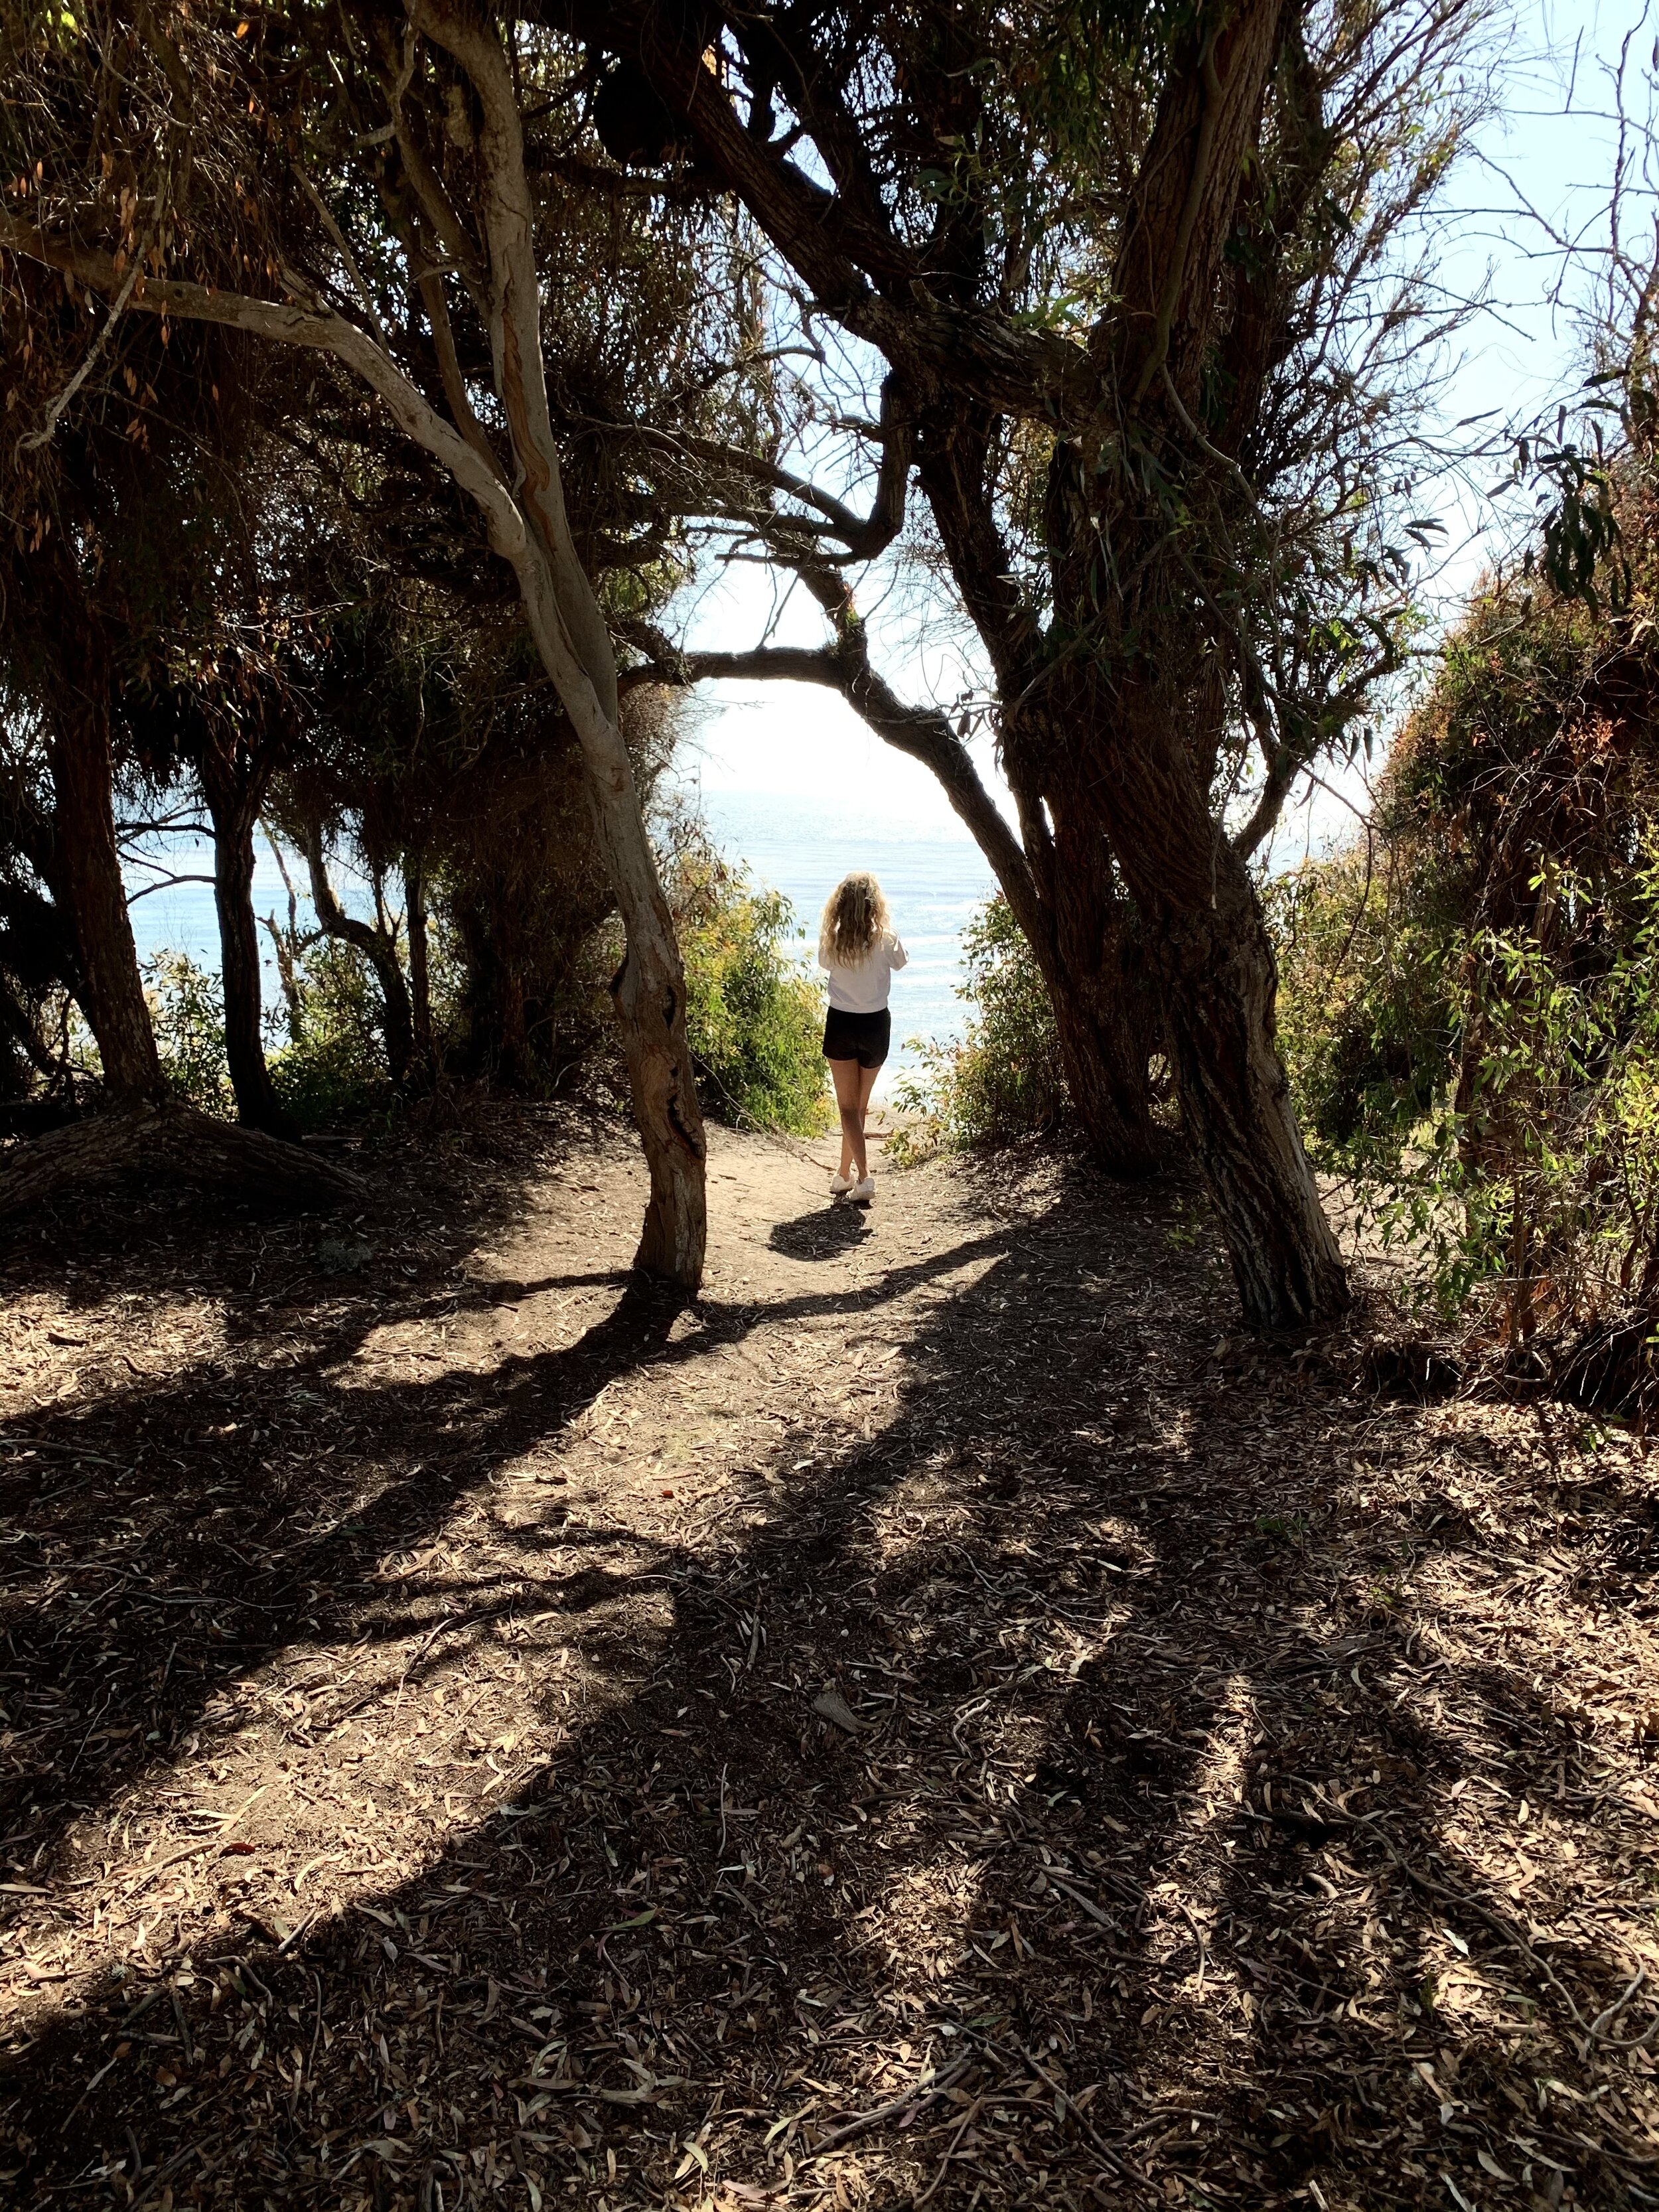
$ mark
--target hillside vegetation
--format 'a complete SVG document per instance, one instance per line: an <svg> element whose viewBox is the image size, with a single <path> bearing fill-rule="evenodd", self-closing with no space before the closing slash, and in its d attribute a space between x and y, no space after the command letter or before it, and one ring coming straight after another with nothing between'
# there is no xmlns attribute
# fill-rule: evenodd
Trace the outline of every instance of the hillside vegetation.
<svg viewBox="0 0 1659 2212"><path fill-rule="evenodd" d="M1271 887L1281 965L1280 1038L1310 1143L1324 1165L1358 1176L1371 1217L1406 1259L1407 1290L1520 1371L1546 1375L1578 1397L1626 1407L1648 1401L1659 1274L1659 1015L1653 964L1659 929L1659 654L1653 620L1659 585L1659 522L1651 448L1638 434L1590 487L1602 520L1599 556L1572 568L1551 556L1559 516L1514 572L1488 579L1456 627L1390 756L1371 822L1346 850Z"/></svg>

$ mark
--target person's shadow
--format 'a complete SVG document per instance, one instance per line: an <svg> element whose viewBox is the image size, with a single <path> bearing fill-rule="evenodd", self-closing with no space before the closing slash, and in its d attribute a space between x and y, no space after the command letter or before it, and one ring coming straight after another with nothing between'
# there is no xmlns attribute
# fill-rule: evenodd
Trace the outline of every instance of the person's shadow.
<svg viewBox="0 0 1659 2212"><path fill-rule="evenodd" d="M871 1233L864 1208L845 1202L817 1207L790 1220L776 1224L767 1239L770 1248L792 1259L811 1261L829 1260L860 1244Z"/></svg>

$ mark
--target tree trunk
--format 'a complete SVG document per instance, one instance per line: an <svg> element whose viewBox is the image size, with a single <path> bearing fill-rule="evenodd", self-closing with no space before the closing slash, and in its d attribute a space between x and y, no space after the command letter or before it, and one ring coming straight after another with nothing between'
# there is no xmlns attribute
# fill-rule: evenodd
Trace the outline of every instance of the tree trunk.
<svg viewBox="0 0 1659 2212"><path fill-rule="evenodd" d="M19 1147L0 1164L0 1218L19 1215L67 1189L93 1187L134 1172L210 1186L229 1184L240 1192L283 1206L361 1202L367 1190L360 1178L301 1147L252 1129L234 1127L182 1104L128 1103L111 1112L88 1116Z"/></svg>
<svg viewBox="0 0 1659 2212"><path fill-rule="evenodd" d="M255 860L253 835L270 772L268 759L234 763L208 745L198 767L214 829L215 894L221 942L222 993L227 1062L241 1123L280 1136L292 1135L295 1127L277 1101L263 1049L260 957L252 889Z"/></svg>
<svg viewBox="0 0 1659 2212"><path fill-rule="evenodd" d="M139 308L253 330L276 342L322 347L354 369L386 402L398 426L444 465L486 515L492 549L514 568L538 653L578 732L605 859L629 941L628 957L614 987L652 1193L636 1263L695 1291L701 1283L707 1232L702 1123L685 1035L684 983L678 952L618 722L616 658L605 615L577 552L567 515L542 356L542 290L535 259L536 204L526 177L517 81L494 21L452 0L410 0L410 21L453 56L478 96L477 210L489 272L474 295L485 302L495 386L512 442L515 474L510 483L455 379L451 395L467 427L447 424L370 332L325 308L257 301L172 279L147 283ZM404 124L393 121L415 189L425 195L428 171ZM119 283L112 262L95 258L96 283L111 291ZM427 289L428 312L442 320L441 287ZM447 210L435 222L441 236L450 232Z"/></svg>
<svg viewBox="0 0 1659 2212"><path fill-rule="evenodd" d="M1054 1015L1067 1088L1086 1146L1107 1173L1133 1180L1153 1172L1160 1162L1151 1118L1147 1068L1158 1030L1147 980L1137 972L1129 915L1112 882L1098 830L1060 829L1058 846L1042 819L1041 800L1028 787L1020 809L1027 841L1023 847L981 780L966 745L938 708L906 706L870 665L865 625L854 616L843 579L825 588L821 572L803 562L797 569L836 622L838 643L822 662L851 705L888 744L928 767L988 862L1042 972Z"/></svg>
<svg viewBox="0 0 1659 2212"><path fill-rule="evenodd" d="M684 973L666 900L657 876L629 771L625 793L606 789L589 763L594 814L623 917L628 951L611 988L619 1017L634 1108L650 1174L651 1192L634 1265L694 1291L702 1283L707 1239L704 1130L686 1034ZM617 732L617 744L625 769L628 757Z"/></svg>
<svg viewBox="0 0 1659 2212"><path fill-rule="evenodd" d="M599 846L626 933L627 955L611 988L622 1031L634 1112L650 1176L651 1191L635 1265L694 1292L701 1285L707 1243L705 1134L686 1033L684 974L671 914L643 822L628 750L619 726L615 662L606 631L603 664L579 663L556 588L554 566L534 544L526 548L518 569L532 635L576 732L584 756L586 786Z"/></svg>
<svg viewBox="0 0 1659 2212"><path fill-rule="evenodd" d="M1341 1257L1322 1208L1296 1121L1275 1038L1276 960L1249 872L1212 820L1164 687L1120 678L1089 732L1103 770L1091 786L1103 824L1145 925L1163 989L1174 1077L1187 1128L1227 1243L1245 1316L1252 1326L1284 1328L1328 1320L1346 1310L1349 1295Z"/></svg>
<svg viewBox="0 0 1659 2212"><path fill-rule="evenodd" d="M467 1032L461 1062L465 1073L517 1088L523 1085L525 1039L522 992L509 957L501 945L496 902L488 892L477 889L454 908L465 981L464 996Z"/></svg>
<svg viewBox="0 0 1659 2212"><path fill-rule="evenodd" d="M1227 1240L1245 1316L1256 1327L1291 1327L1324 1321L1345 1310L1349 1293L1341 1255L1322 1208L1290 1101L1288 1082L1275 1043L1276 962L1260 906L1246 872L1224 844L1218 860L1217 903L1208 914L1188 915L1170 933L1165 952L1175 1076L1184 1115Z"/></svg>
<svg viewBox="0 0 1659 2212"><path fill-rule="evenodd" d="M453 0L411 0L410 20L451 53L470 79L479 101L477 210L490 266L489 326L494 378L520 472L515 491L528 533L511 547L491 520L495 547L514 562L535 643L580 743L599 839L627 937L627 957L612 988L622 1025L635 1112L652 1188L635 1264L694 1291L701 1284L707 1237L704 1132L686 1035L684 981L671 915L659 878L619 723L615 651L605 616L574 542L566 507L542 353L542 290L535 258L536 203L527 180L517 84L497 31Z"/></svg>
<svg viewBox="0 0 1659 2212"><path fill-rule="evenodd" d="M1139 916L1162 997L1174 1082L1187 1131L1224 1231L1246 1321L1254 1327L1289 1328L1326 1321L1346 1310L1349 1294L1341 1257L1319 1201L1275 1043L1276 960L1248 870L1212 814L1211 787L1225 702L1206 641L1170 617L1176 585L1159 562L1169 525L1130 477L1112 480L1112 545L1120 567L1140 570L1133 599L1101 595L1101 481L1073 446L1057 445L1049 468L1044 527L1055 580L1056 616L1074 641L1054 668L1048 717L1078 817L1103 830Z"/></svg>
<svg viewBox="0 0 1659 2212"><path fill-rule="evenodd" d="M55 799L55 875L67 904L77 952L82 1008L99 1046L105 1085L112 1096L124 1101L158 1101L166 1090L137 963L115 836L107 682L96 647L89 647L84 684L60 696L51 727L50 757Z"/></svg>
<svg viewBox="0 0 1659 2212"><path fill-rule="evenodd" d="M1109 858L1099 831L1063 811L1057 820L1050 871L1054 948L1052 972L1046 972L1069 1092L1087 1146L1109 1173L1131 1179L1153 1173L1160 1164L1159 1147L1151 1117L1150 1059L1159 1038L1156 998L1140 955L1133 916L1111 878Z"/></svg>
<svg viewBox="0 0 1659 2212"><path fill-rule="evenodd" d="M303 1024L303 1002L298 980L296 957L301 948L297 919L298 910L297 895L285 863L279 842L268 827L262 823L272 855L283 883L288 902L288 919L286 931L278 924L274 915L263 918L272 944L285 1006L290 1042L299 1042Z"/></svg>
<svg viewBox="0 0 1659 2212"><path fill-rule="evenodd" d="M423 854L405 856L403 871L409 946L410 983L414 1053L421 1068L428 1077L435 1069L435 1058L431 1016L426 870Z"/></svg>
<svg viewBox="0 0 1659 2212"><path fill-rule="evenodd" d="M340 905L329 879L319 826L307 826L305 847L314 908L323 933L354 945L368 960L380 985L383 1004L383 1034L390 1074L394 1085L400 1086L406 1081L414 1048L412 1015L409 993L391 933L349 915Z"/></svg>

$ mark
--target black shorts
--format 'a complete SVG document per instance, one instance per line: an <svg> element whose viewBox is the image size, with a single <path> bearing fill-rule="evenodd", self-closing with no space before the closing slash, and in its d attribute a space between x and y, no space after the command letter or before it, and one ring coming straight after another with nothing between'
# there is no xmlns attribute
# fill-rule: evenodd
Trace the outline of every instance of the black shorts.
<svg viewBox="0 0 1659 2212"><path fill-rule="evenodd" d="M827 1013L823 1047L824 1058L838 1061L855 1060L863 1069L878 1068L887 1057L890 1042L891 1012L887 1008L873 1013L851 1013L831 1007Z"/></svg>

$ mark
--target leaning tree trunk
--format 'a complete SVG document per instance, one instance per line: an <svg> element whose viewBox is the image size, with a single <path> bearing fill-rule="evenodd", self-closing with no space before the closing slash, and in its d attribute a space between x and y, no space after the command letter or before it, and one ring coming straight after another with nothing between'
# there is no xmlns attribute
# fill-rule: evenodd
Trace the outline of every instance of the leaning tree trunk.
<svg viewBox="0 0 1659 2212"><path fill-rule="evenodd" d="M50 761L54 794L56 878L67 906L78 959L82 1006L99 1047L106 1089L124 1101L158 1100L166 1087L138 969L115 836L107 684L95 651L90 653L85 684L59 697L51 730Z"/></svg>
<svg viewBox="0 0 1659 2212"><path fill-rule="evenodd" d="M870 665L866 635L839 579L826 590L805 564L799 570L837 623L837 644L824 665L836 671L842 694L886 744L928 767L987 860L1042 974L1055 1020L1068 1095L1089 1151L1108 1173L1133 1180L1152 1172L1158 1164L1158 1148L1150 1117L1149 1060L1157 1036L1156 1008L1146 979L1137 972L1126 905L1113 884L1098 830L1073 828L1065 815L1051 838L1034 780L1019 782L1017 793L1029 848L1024 847L985 787L962 738L939 709L902 703ZM1005 763L1014 768L1012 726L1029 726L1012 716L1005 721Z"/></svg>
<svg viewBox="0 0 1659 2212"><path fill-rule="evenodd" d="M652 1189L634 1265L694 1291L702 1284L707 1237L704 1130L687 1038L684 973L671 915L644 831L621 732L611 724L617 761L604 769L589 755L589 791L594 817L624 923L628 950L611 988L619 1018L635 1113L648 1166Z"/></svg>
<svg viewBox="0 0 1659 2212"><path fill-rule="evenodd" d="M133 309L249 328L274 341L325 349L350 367L384 399L398 426L446 467L486 515L492 549L514 568L539 656L578 733L605 858L629 945L615 989L638 1124L652 1189L636 1263L694 1291L701 1283L707 1232L703 1131L685 1031L685 992L671 915L659 880L618 720L615 653L603 611L575 547L565 505L541 349L542 289L535 258L536 206L526 167L516 77L493 20L456 0L409 0L409 21L454 58L477 96L474 199L484 262L468 275L489 327L493 380L514 453L511 472L501 465L457 374L445 387L456 422L447 423L392 360L381 338L317 301L277 303L172 279L148 280ZM443 237L452 234L453 214L404 119L395 112L391 132L404 152L407 174ZM111 256L76 252L76 270L90 287L129 297ZM453 346L441 284L422 289L439 353ZM31 248L51 262L44 236L28 233Z"/></svg>
<svg viewBox="0 0 1659 2212"><path fill-rule="evenodd" d="M452 55L470 79L479 102L477 210L489 264L489 327L494 380L519 471L516 490L527 533L510 544L499 532L502 517L492 501L492 538L514 565L538 653L577 732L599 840L627 937L627 955L613 987L651 1193L635 1264L694 1291L701 1284L707 1241L705 1142L686 1032L684 981L671 914L659 878L619 722L615 650L607 623L569 527L542 352L542 289L535 258L536 203L526 173L517 84L499 34L455 0L410 0L410 19Z"/></svg>
<svg viewBox="0 0 1659 2212"><path fill-rule="evenodd" d="M99 1186L133 1173L207 1187L228 1187L244 1195L281 1207L362 1203L368 1189L361 1178L307 1149L254 1129L235 1127L182 1103L129 1101L20 1146L0 1163L0 1219L22 1215L63 1192Z"/></svg>
<svg viewBox="0 0 1659 2212"><path fill-rule="evenodd" d="M227 1063L241 1123L279 1136L293 1134L293 1124L276 1098L264 1051L260 953L252 894L255 828L270 772L268 763L234 763L207 749L198 768L214 829L215 895L221 942L223 1010Z"/></svg>
<svg viewBox="0 0 1659 2212"><path fill-rule="evenodd" d="M1102 696L1088 737L1100 770L1091 787L1101 820L1153 947L1163 991L1174 1076L1186 1126L1225 1237L1246 1319L1255 1327L1282 1328L1314 1323L1341 1313L1349 1301L1344 1264L1322 1208L1296 1121L1275 1038L1276 963L1261 909L1244 864L1212 820L1164 687L1120 679L1109 698Z"/></svg>

